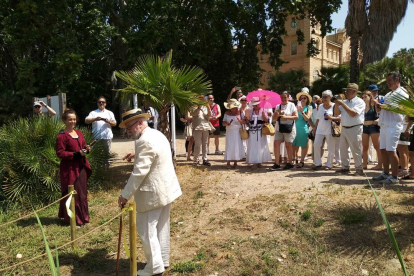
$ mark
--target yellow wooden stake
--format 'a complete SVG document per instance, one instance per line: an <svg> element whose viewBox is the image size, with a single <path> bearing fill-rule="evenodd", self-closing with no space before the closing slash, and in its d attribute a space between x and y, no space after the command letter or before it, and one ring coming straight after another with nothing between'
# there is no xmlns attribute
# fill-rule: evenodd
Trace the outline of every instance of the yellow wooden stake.
<svg viewBox="0 0 414 276"><path fill-rule="evenodd" d="M70 208L73 214L74 215L70 218L71 236L71 241L74 241L76 238L76 222L75 203L75 197L73 194L70 204ZM69 185L68 188L68 192L71 193L74 191L74 187L73 185ZM76 241L72 243L72 249L76 249L77 247L77 243Z"/></svg>
<svg viewBox="0 0 414 276"><path fill-rule="evenodd" d="M136 205L135 201L129 203L130 210L128 211L129 213L129 229L130 251L130 276L136 276L137 274L137 243L136 216Z"/></svg>

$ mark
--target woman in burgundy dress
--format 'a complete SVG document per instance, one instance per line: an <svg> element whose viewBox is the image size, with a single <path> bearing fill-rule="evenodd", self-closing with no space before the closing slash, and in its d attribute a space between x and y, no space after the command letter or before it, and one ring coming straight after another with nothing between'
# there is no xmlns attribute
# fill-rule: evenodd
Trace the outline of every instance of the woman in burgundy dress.
<svg viewBox="0 0 414 276"><path fill-rule="evenodd" d="M61 159L60 168L61 191L63 196L68 195L68 185L73 184L76 191L75 199L76 221L77 225L83 225L89 222L89 217L87 197L87 180L91 174L91 168L89 163L85 156L90 151L90 146L86 145L85 139L80 131L74 129L77 122L77 117L75 111L67 108L61 117L65 125L65 129L61 130L57 137L56 144L56 154ZM70 219L67 214L65 203L67 199L66 197L60 201L60 205L58 217L63 219L69 223Z"/></svg>

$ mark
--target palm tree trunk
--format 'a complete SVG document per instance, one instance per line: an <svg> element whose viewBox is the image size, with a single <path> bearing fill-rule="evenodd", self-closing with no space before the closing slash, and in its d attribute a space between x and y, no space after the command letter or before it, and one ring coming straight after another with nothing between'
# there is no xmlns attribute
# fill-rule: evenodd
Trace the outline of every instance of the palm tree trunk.
<svg viewBox="0 0 414 276"><path fill-rule="evenodd" d="M355 36L351 36L350 41L351 50L350 67L350 82L353 83L357 83L359 78L359 36L357 35L353 35Z"/></svg>
<svg viewBox="0 0 414 276"><path fill-rule="evenodd" d="M168 120L168 110L161 110L159 113L160 118L159 125L159 131L163 133L170 142L171 142L171 138L170 127Z"/></svg>

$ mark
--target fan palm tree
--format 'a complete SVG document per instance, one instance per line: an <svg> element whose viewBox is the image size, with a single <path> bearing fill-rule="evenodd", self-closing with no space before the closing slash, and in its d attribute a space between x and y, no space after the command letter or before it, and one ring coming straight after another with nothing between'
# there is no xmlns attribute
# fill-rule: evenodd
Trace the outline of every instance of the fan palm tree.
<svg viewBox="0 0 414 276"><path fill-rule="evenodd" d="M118 90L125 95L132 94L139 94L144 96L154 108L158 110L160 116L159 129L171 142L170 130L168 122L168 113L173 105L181 112L193 105L206 105L207 103L199 100L198 96L208 93L211 88L211 83L201 69L197 67L190 67L186 66L180 69L176 68L172 65L172 53L170 52L164 57L152 56L148 55L140 58L133 69L129 71L116 71L115 74L119 78L126 84L126 87Z"/></svg>

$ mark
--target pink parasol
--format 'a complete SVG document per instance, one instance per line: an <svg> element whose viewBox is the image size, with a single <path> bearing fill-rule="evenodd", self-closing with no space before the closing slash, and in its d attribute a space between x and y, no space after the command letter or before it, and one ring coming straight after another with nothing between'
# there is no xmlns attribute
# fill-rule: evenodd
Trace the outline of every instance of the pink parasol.
<svg viewBox="0 0 414 276"><path fill-rule="evenodd" d="M263 90L256 90L258 91L253 91L248 94L246 98L249 103L253 97L259 97L261 102L260 103L260 107L265 109L274 108L279 104L281 103L281 99L279 94L275 92L271 91Z"/></svg>

